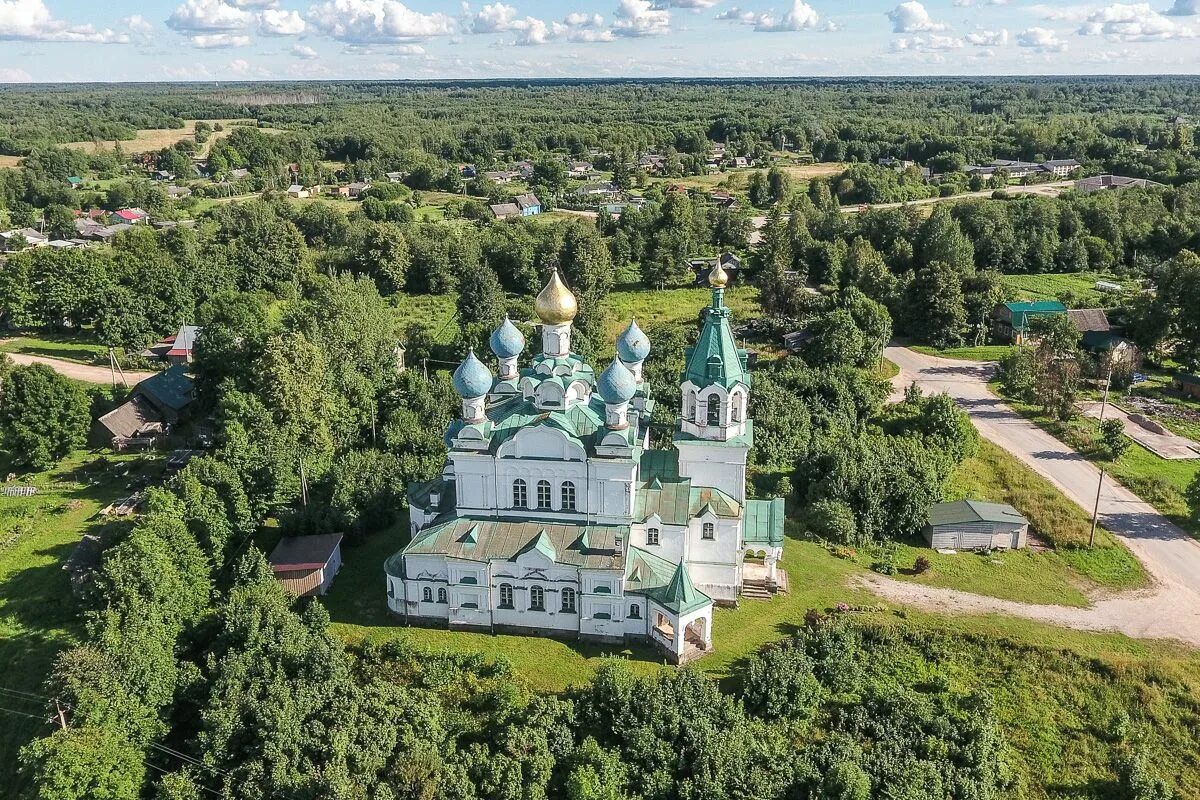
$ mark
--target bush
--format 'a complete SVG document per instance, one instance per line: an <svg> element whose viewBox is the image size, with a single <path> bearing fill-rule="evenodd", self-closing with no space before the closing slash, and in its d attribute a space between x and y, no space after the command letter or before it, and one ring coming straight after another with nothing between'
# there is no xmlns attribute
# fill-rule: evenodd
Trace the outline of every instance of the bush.
<svg viewBox="0 0 1200 800"><path fill-rule="evenodd" d="M854 513L848 504L840 500L820 499L813 503L806 512L805 525L810 535L820 539L840 544L855 544L860 542L860 534Z"/></svg>
<svg viewBox="0 0 1200 800"><path fill-rule="evenodd" d="M926 556L922 555L917 557L914 562L913 570L914 574L920 575L926 573L931 567L931 563Z"/></svg>

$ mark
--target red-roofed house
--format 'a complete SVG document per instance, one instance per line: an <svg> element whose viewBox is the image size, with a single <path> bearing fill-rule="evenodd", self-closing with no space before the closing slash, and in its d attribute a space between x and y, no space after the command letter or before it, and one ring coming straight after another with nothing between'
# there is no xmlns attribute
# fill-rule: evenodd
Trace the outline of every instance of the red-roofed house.
<svg viewBox="0 0 1200 800"><path fill-rule="evenodd" d="M140 208L126 208L113 212L110 216L110 224L118 224L122 223L131 224L135 224L145 222L148 217L148 213Z"/></svg>

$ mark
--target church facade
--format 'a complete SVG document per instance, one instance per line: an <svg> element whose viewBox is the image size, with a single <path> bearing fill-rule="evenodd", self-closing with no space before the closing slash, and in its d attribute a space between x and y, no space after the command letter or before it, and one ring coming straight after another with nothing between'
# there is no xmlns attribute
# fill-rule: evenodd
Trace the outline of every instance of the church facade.
<svg viewBox="0 0 1200 800"><path fill-rule="evenodd" d="M736 347L723 297L727 276L719 268L711 273L712 299L696 346L689 350L680 388L683 411L668 449L650 448L649 425L654 402L643 379L643 364L651 356L649 339L632 321L616 342L617 357L598 374L570 348L577 301L556 272L536 299L535 310L541 322L541 352L519 369L526 342L520 330L508 319L490 336L495 373L471 351L454 373L453 385L462 402L462 416L446 431L447 463L437 480L409 487L411 541L385 563L389 608L410 623L492 631L565 636L617 643L632 639L650 641L677 664L711 649L713 605L733 605L752 580L755 590L775 590L782 575L776 566L783 549L783 501L745 498L747 457L753 444L753 423L747 412L751 382L744 351Z"/></svg>

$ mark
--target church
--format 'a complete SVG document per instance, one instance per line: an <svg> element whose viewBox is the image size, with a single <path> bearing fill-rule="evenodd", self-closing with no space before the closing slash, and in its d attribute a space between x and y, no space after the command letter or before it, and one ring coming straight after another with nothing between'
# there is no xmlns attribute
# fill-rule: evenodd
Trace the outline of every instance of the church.
<svg viewBox="0 0 1200 800"><path fill-rule="evenodd" d="M520 366L527 342L518 327L506 319L489 337L495 371L471 351L453 373L453 388L461 399L461 415L446 432L447 462L438 479L409 487L411 541L385 562L388 607L411 624L532 635L552 635L618 644L631 640L650 641L672 663L683 663L711 649L713 605L736 605L741 595L774 592L787 580L777 565L783 549L784 500L746 499L747 458L753 443L753 423L747 412L751 384L746 351L737 348L723 296L729 278L719 264L708 276L713 295L696 345L688 351L679 389L683 406L669 449L650 448L650 420L654 404L642 372L651 350L648 338L632 320L616 342L616 358L598 373L571 349L572 323L578 309L576 299L556 271L535 301L535 311L541 323L541 352Z"/></svg>

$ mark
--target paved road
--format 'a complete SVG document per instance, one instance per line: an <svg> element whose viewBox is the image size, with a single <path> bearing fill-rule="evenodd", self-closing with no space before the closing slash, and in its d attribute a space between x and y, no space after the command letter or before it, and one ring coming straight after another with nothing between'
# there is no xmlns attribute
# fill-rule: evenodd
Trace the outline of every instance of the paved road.
<svg viewBox="0 0 1200 800"><path fill-rule="evenodd" d="M1152 591L1100 601L1090 608L1077 612L1045 606L1030 606L992 601L993 610L1093 629L1117 629L1130 635L1175 638L1200 646L1200 544L1135 495L1106 477L1100 501L1101 524L1125 543L1137 555L1157 584ZM1099 471L1081 456L1009 408L989 391L986 384L995 366L988 363L943 359L892 346L884 354L901 369L894 382L898 392L915 380L926 392L946 392L966 411L981 434L1043 475L1090 514L1095 500ZM945 600L955 594L937 590L929 595L940 597L939 608L945 611ZM977 597L958 592L962 599ZM890 588L881 593L894 595Z"/></svg>
<svg viewBox="0 0 1200 800"><path fill-rule="evenodd" d="M109 367L88 365L48 357L16 353L8 353L14 364L25 365L36 363L45 364L64 376L83 382L99 384L112 384L112 375ZM130 387L156 373L150 372L141 372L125 370L124 375Z"/></svg>

